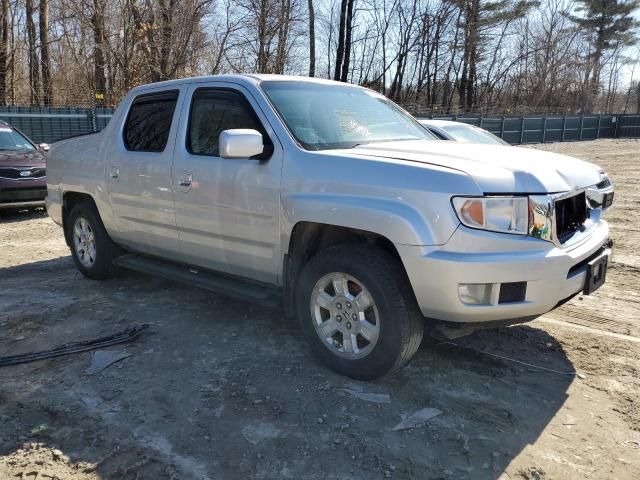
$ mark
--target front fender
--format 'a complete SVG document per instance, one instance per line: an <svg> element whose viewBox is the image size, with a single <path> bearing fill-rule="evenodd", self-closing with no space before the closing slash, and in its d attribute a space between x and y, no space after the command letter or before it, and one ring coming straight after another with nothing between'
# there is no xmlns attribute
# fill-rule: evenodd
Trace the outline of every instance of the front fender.
<svg viewBox="0 0 640 480"><path fill-rule="evenodd" d="M320 193L298 193L288 195L283 198L285 231L284 245L288 245L293 227L298 223L304 221L353 228L378 234L397 244L414 245L437 245L445 243L451 236L457 227L457 222L439 216L435 219L428 218L420 211L409 204L394 200L352 195Z"/></svg>

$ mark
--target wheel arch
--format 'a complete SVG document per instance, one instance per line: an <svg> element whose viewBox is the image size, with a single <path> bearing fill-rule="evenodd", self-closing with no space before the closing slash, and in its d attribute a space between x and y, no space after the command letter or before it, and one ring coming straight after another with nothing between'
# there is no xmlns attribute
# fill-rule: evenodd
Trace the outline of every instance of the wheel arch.
<svg viewBox="0 0 640 480"><path fill-rule="evenodd" d="M68 233L68 218L70 213L75 206L80 203L87 203L89 204L98 211L96 204L92 196L88 194L74 191L68 191L63 194L62 201L62 225L66 244L71 248L71 240Z"/></svg>
<svg viewBox="0 0 640 480"><path fill-rule="evenodd" d="M285 314L289 317L295 316L295 289L296 281L304 265L319 252L335 245L360 243L375 246L384 250L397 259L404 271L404 267L399 254L393 242L385 236L375 232L337 225L306 221L300 221L294 225L290 235L284 260L283 277Z"/></svg>

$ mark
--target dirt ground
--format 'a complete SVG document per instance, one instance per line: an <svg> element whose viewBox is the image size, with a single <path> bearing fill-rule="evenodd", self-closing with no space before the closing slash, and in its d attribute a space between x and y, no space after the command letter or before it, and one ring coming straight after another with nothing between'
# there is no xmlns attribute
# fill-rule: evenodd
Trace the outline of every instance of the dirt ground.
<svg viewBox="0 0 640 480"><path fill-rule="evenodd" d="M0 219L0 352L2 356L47 349L67 342L96 338L145 322L151 325L136 341L107 350L123 350L131 356L97 373L87 374L92 355L86 353L0 369L0 479L380 479L640 479L640 141L602 141L537 146L595 161L609 171L616 185L616 206L608 213L617 249L605 286L589 297L579 297L546 316L525 325L482 332L446 344L426 339L411 365L395 375L371 383L354 382L326 370L311 357L297 328L273 311L140 274L123 272L114 280L99 283L85 279L74 268L60 229L42 213L10 215ZM428 406L442 412L422 426L404 430L393 430L405 417Z"/></svg>

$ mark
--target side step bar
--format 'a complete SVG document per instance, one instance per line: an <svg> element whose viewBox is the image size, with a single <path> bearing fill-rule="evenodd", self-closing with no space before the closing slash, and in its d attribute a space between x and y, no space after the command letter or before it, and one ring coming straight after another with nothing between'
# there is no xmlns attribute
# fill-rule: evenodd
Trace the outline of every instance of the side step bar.
<svg viewBox="0 0 640 480"><path fill-rule="evenodd" d="M161 277L200 288L244 301L248 301L271 307L277 307L282 305L282 295L280 290L276 287L223 274L199 270L182 265L157 260L150 258L132 254L125 254L112 261L115 266Z"/></svg>

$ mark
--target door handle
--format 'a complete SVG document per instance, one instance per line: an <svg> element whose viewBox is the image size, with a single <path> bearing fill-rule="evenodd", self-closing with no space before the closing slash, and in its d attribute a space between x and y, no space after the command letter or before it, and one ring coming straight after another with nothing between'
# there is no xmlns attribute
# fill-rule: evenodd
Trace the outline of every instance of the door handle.
<svg viewBox="0 0 640 480"><path fill-rule="evenodd" d="M119 177L119 168L114 166L112 166L110 170L110 177L117 180Z"/></svg>
<svg viewBox="0 0 640 480"><path fill-rule="evenodd" d="M192 185L193 179L193 175L190 173L183 173L179 175L178 179L178 183L180 187L189 187Z"/></svg>
<svg viewBox="0 0 640 480"><path fill-rule="evenodd" d="M178 174L178 178L177 179L178 183L178 187L181 192L187 193L191 189L191 185L193 182L193 175L187 172L183 172Z"/></svg>

